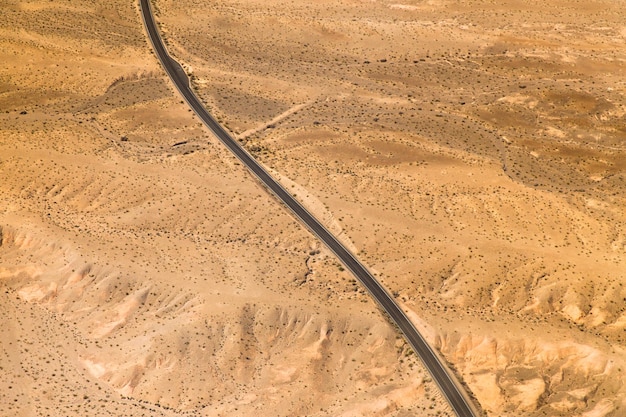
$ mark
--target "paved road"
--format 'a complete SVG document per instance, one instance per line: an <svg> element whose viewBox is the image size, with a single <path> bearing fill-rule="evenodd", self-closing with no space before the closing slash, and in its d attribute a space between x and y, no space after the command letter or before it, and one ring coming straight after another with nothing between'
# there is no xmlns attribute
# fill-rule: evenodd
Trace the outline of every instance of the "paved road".
<svg viewBox="0 0 626 417"><path fill-rule="evenodd" d="M474 409L465 392L443 364L436 354L413 325L391 296L351 252L344 247L328 230L281 186L258 162L239 145L207 111L190 88L188 78L180 64L170 57L162 42L153 17L148 0L139 0L145 27L159 60L183 97L202 121L232 153L304 223L342 262L366 288L399 328L416 353L418 354L456 413L460 417L477 417Z"/></svg>

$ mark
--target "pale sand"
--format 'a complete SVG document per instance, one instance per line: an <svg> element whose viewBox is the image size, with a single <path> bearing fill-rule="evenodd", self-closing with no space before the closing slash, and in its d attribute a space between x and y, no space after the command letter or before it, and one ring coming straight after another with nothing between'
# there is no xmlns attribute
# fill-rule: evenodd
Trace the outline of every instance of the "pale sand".
<svg viewBox="0 0 626 417"><path fill-rule="evenodd" d="M157 0L159 15L171 51L191 73L199 95L230 130L373 269L472 391L489 416L621 416L626 405L624 382L626 220L624 215L626 18L619 2L599 1L572 6L565 2L507 3L405 2L211 2ZM115 1L99 7L81 0L4 4L0 32L0 100L0 280L1 350L0 416L54 415L269 415L421 416L452 415L426 371L353 278L279 205L201 125L181 101L151 53L134 3Z"/></svg>

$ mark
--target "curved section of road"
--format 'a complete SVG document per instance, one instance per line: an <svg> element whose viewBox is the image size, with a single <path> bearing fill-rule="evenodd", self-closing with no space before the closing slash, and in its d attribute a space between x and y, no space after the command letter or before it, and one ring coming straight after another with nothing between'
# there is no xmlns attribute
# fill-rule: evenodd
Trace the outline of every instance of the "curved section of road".
<svg viewBox="0 0 626 417"><path fill-rule="evenodd" d="M416 329L392 297L350 251L295 199L242 147L225 130L208 112L200 102L189 86L189 79L178 62L171 58L164 45L157 29L148 0L140 0L141 11L147 33L158 57L169 76L185 100L202 121L233 154L279 199L290 209L297 218L330 249L365 287L403 333L406 339L421 359L453 409L459 417L477 417L478 415L464 390L447 369L438 356Z"/></svg>

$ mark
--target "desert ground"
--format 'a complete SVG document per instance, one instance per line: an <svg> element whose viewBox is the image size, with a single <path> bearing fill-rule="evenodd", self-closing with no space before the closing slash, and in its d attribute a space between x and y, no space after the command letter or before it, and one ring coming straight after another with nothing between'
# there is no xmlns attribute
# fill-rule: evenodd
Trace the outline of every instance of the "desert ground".
<svg viewBox="0 0 626 417"><path fill-rule="evenodd" d="M188 72L197 94L224 126L373 270L473 395L485 416L619 417L626 413L626 6L623 1L409 1L155 0L153 4L168 48ZM0 416L454 416L418 359L368 295L327 250L232 157L188 109L163 72L145 36L136 1L97 2L82 0L0 1L0 132Z"/></svg>

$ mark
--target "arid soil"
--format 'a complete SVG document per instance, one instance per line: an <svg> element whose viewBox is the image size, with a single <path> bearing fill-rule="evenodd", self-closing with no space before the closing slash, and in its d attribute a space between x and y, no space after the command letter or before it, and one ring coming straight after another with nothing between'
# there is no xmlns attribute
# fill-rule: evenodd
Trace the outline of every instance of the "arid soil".
<svg viewBox="0 0 626 417"><path fill-rule="evenodd" d="M561 2L349 1L156 0L157 16L169 48L189 73L198 95L230 131L371 267L471 391L487 416L551 416L618 417L626 411L626 173L626 10L622 1ZM238 415L453 416L432 380L380 311L342 266L202 127L171 86L149 48L135 1L0 1L0 91L0 416L131 415L135 416Z"/></svg>

